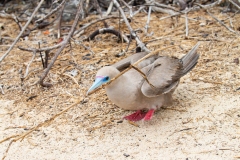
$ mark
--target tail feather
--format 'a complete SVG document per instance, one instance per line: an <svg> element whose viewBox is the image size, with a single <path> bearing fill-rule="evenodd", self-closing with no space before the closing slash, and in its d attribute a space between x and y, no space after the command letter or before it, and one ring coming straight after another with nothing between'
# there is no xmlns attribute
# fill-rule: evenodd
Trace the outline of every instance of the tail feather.
<svg viewBox="0 0 240 160"><path fill-rule="evenodd" d="M199 54L197 54L197 50L199 45L200 45L200 42L198 42L191 50L188 54L181 58L182 63L183 65L183 69L182 76L183 76L193 69L196 65L198 61L199 57Z"/></svg>

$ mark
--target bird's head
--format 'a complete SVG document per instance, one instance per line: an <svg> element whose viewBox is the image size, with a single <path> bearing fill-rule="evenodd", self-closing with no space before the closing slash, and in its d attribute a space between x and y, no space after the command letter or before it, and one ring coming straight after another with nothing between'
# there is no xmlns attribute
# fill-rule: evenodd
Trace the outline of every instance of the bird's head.
<svg viewBox="0 0 240 160"><path fill-rule="evenodd" d="M106 66L102 68L97 72L96 77L94 82L87 92L87 94L91 92L102 85L108 82L113 78L119 73L120 73L117 69L111 66Z"/></svg>

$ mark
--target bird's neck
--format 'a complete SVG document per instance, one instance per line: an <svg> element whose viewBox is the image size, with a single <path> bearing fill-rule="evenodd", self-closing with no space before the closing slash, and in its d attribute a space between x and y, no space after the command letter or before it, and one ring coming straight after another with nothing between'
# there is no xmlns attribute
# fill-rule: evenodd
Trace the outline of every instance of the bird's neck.
<svg viewBox="0 0 240 160"><path fill-rule="evenodd" d="M129 95L128 96L129 92L129 90L125 87L128 87L129 81L128 77L124 75L122 75L110 84L107 86L106 87L106 92L110 100L114 103L119 106L121 106L121 104L123 100L123 99L127 99Z"/></svg>

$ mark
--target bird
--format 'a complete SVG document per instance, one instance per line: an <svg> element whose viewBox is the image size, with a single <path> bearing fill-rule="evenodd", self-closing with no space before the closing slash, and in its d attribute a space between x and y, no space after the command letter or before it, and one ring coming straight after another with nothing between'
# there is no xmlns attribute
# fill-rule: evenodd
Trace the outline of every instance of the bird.
<svg viewBox="0 0 240 160"><path fill-rule="evenodd" d="M151 56L138 63L137 67L141 72L133 68L132 68L113 81L105 87L106 93L109 99L116 105L121 108L125 110L132 110L136 111L132 114L122 118L131 121L141 121L139 120L147 121L152 119L154 112L164 106L168 106L172 104L173 100L172 95L179 83L181 77L185 75L193 69L198 62L199 56L197 50L200 43L199 41L186 55L179 59L175 57L156 55ZM87 92L87 94L95 90L115 77L120 74L121 71L132 65L137 61L147 55L148 53L144 52L140 52L132 55L110 66L105 66L97 71L95 81L92 85Z"/></svg>

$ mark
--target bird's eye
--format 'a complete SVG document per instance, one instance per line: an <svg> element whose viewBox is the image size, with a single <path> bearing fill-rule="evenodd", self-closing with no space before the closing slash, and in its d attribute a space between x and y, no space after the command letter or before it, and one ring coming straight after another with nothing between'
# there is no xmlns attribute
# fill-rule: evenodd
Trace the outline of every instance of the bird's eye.
<svg viewBox="0 0 240 160"><path fill-rule="evenodd" d="M109 77L107 76L103 79L106 81L110 80L109 79Z"/></svg>

